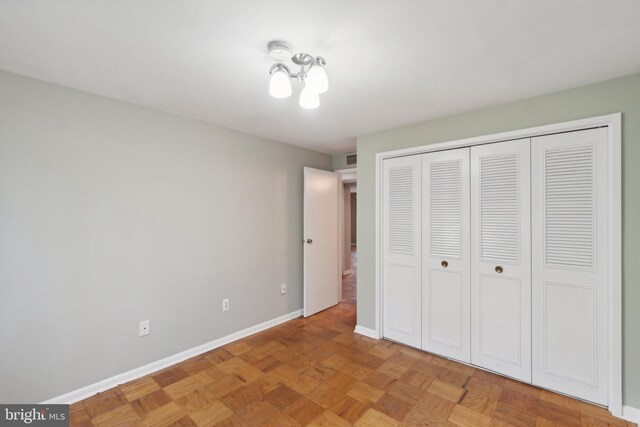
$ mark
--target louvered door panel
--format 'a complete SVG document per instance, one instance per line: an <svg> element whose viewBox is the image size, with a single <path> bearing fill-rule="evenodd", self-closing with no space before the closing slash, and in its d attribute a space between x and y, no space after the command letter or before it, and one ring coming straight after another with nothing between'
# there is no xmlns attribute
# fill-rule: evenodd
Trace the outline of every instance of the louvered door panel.
<svg viewBox="0 0 640 427"><path fill-rule="evenodd" d="M427 195L424 199L429 213L429 234L430 240L429 253L436 256L460 259L462 252L462 223L461 208L467 203L462 200L463 180L463 158L438 161L433 159L441 153L423 156L423 163L424 177L428 179ZM455 155L450 153L459 153L456 151L447 152L446 157ZM464 150L463 156L468 157L468 150ZM465 170L464 176L468 175Z"/></svg>
<svg viewBox="0 0 640 427"><path fill-rule="evenodd" d="M594 212L595 208L594 179L594 146L588 145L583 147L548 149L544 155L544 184L545 190L544 199L545 207L544 211L545 265L551 267L593 270L594 251Z"/></svg>
<svg viewBox="0 0 640 427"><path fill-rule="evenodd" d="M414 205L414 168L410 166L397 166L389 169L388 173L389 183L389 232L388 247L389 251L401 254L412 255L414 248L414 211L418 207Z"/></svg>
<svg viewBox="0 0 640 427"><path fill-rule="evenodd" d="M383 230L383 333L385 337L415 347L421 346L421 224L420 216L421 208L421 160L419 155L385 160L383 164L383 210L382 214Z"/></svg>
<svg viewBox="0 0 640 427"><path fill-rule="evenodd" d="M607 330L608 326L607 287L608 268L607 257L608 246L607 231L608 216L607 155L607 129L592 129L534 138L532 144L532 258L533 382L538 385L606 405L608 392Z"/></svg>
<svg viewBox="0 0 640 427"><path fill-rule="evenodd" d="M480 158L480 228L481 257L483 261L494 262L508 262L515 263L519 262L520 196L519 177L520 173L519 164L519 153L511 153L506 155L485 156Z"/></svg>
<svg viewBox="0 0 640 427"><path fill-rule="evenodd" d="M529 190L530 168L529 160L530 140L526 139L471 147L471 227L473 244L471 258L471 363L526 381L531 380L530 265L530 194Z"/></svg>
<svg viewBox="0 0 640 427"><path fill-rule="evenodd" d="M426 154L422 155L423 223L422 338L422 349L466 362L470 362L470 252L469 248L470 230L469 185L469 148L458 149Z"/></svg>

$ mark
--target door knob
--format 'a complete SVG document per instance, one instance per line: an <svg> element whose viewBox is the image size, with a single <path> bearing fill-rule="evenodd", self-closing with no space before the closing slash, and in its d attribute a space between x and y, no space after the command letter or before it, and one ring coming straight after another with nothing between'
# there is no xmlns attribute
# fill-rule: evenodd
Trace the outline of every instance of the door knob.
<svg viewBox="0 0 640 427"><path fill-rule="evenodd" d="M503 271L503 267L501 266L497 266L496 265L495 270L498 273L502 273Z"/></svg>
<svg viewBox="0 0 640 427"><path fill-rule="evenodd" d="M448 262L445 260L444 259L441 263L441 266L445 268L449 267L448 266Z"/></svg>
<svg viewBox="0 0 640 427"><path fill-rule="evenodd" d="M307 238L306 243L311 244L312 244L313 240L312 239L308 239Z"/></svg>

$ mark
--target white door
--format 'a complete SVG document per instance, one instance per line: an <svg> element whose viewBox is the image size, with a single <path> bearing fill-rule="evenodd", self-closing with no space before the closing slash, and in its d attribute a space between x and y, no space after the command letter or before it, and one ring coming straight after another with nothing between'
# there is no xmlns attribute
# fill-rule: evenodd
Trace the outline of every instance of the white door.
<svg viewBox="0 0 640 427"><path fill-rule="evenodd" d="M533 337L533 380L534 384L604 405L608 404L608 283L608 238L607 129L600 128L533 138L532 143L532 187Z"/></svg>
<svg viewBox="0 0 640 427"><path fill-rule="evenodd" d="M382 214L383 232L383 333L385 337L420 349L421 343L421 211L420 205L421 195L421 155L411 156L385 160L383 164L383 210Z"/></svg>
<svg viewBox="0 0 640 427"><path fill-rule="evenodd" d="M306 317L338 304L340 297L339 293L341 274L341 266L339 242L339 202L341 181L339 174L305 167L304 173L304 316Z"/></svg>
<svg viewBox="0 0 640 427"><path fill-rule="evenodd" d="M471 336L471 360L474 364L527 382L531 382L531 289L530 228L530 139L525 139L471 147L471 215L472 219L471 292L472 329Z"/></svg>
<svg viewBox="0 0 640 427"><path fill-rule="evenodd" d="M423 253L422 276L422 348L427 351L470 363L470 217L469 194L469 148L422 154L422 186L423 190L422 205Z"/></svg>

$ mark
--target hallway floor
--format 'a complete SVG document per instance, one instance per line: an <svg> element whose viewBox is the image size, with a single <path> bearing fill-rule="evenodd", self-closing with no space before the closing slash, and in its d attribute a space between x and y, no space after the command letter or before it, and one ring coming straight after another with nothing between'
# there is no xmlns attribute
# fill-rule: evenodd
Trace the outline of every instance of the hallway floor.
<svg viewBox="0 0 640 427"><path fill-rule="evenodd" d="M351 256L351 267L352 273L347 275L343 276L342 281L342 302L348 304L356 304L356 295L357 273L357 252L355 247L352 247Z"/></svg>
<svg viewBox="0 0 640 427"><path fill-rule="evenodd" d="M354 333L356 318L356 272L343 279L343 301L336 306L308 318L299 318L209 352L164 370L120 386L72 405L71 426L113 426L120 425L143 426L396 426L552 426L614 426L627 427L633 424L611 417L605 409L385 340L374 340Z"/></svg>

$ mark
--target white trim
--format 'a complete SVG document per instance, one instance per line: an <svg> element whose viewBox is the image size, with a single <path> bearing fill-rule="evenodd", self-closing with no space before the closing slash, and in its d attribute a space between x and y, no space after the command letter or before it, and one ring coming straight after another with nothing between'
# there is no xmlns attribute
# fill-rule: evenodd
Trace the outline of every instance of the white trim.
<svg viewBox="0 0 640 427"><path fill-rule="evenodd" d="M633 407L625 405L622 408L622 414L621 418L622 418L628 421L638 424L640 424L640 409Z"/></svg>
<svg viewBox="0 0 640 427"><path fill-rule="evenodd" d="M335 170L334 172L338 173L341 175L357 174L357 168L348 168L346 169Z"/></svg>
<svg viewBox="0 0 640 427"><path fill-rule="evenodd" d="M622 391L622 280L622 208L621 157L621 113L611 115L609 124L608 163L609 222L608 226L609 236L609 367L609 410L616 416L621 416L623 412Z"/></svg>
<svg viewBox="0 0 640 427"><path fill-rule="evenodd" d="M374 339L380 339L380 338L375 330L358 325L356 325L354 332L361 335Z"/></svg>
<svg viewBox="0 0 640 427"><path fill-rule="evenodd" d="M341 181L344 183L353 183L357 182L357 170L356 168L353 168L349 169L344 169L333 171L341 175Z"/></svg>
<svg viewBox="0 0 640 427"><path fill-rule="evenodd" d="M337 254L339 258L337 266L338 266L337 276L336 278L338 287L337 302L338 305L342 300L343 287L342 280L342 272L344 268L344 256L343 252L344 248L344 229L343 231L344 223L344 213L343 211L344 207L339 203L344 203L344 185L339 177L338 182L338 206L337 215L339 215L338 220L338 249ZM304 313L304 306L303 308L303 315Z"/></svg>
<svg viewBox="0 0 640 427"><path fill-rule="evenodd" d="M622 212L621 201L621 112L607 115L487 135L384 152L376 153L375 210L376 235L375 242L376 265L375 270L375 335L382 339L382 292L381 283L382 273L381 228L382 196L382 164L385 159L443 150L505 141L562 132L572 131L596 127L607 126L609 130L608 154L609 162L609 237L609 269L610 273L609 314L609 409L614 416L620 417L623 411L622 402L622 338L621 229Z"/></svg>
<svg viewBox="0 0 640 427"><path fill-rule="evenodd" d="M303 310L297 310L290 313L245 329L196 347L192 348L162 359L95 383L50 399L41 403L43 404L71 404L92 396L98 393L144 376L227 344L301 316Z"/></svg>

